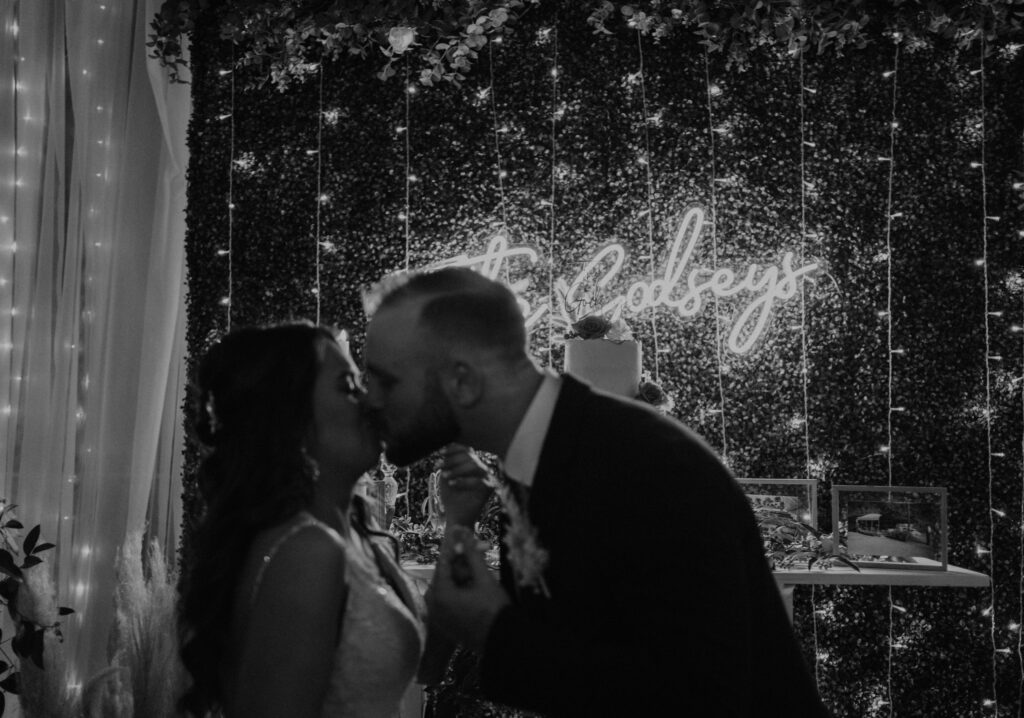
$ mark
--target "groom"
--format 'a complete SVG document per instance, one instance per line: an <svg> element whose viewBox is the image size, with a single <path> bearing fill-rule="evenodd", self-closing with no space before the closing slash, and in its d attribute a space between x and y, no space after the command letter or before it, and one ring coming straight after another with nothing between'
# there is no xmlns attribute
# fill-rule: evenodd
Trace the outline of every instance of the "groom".
<svg viewBox="0 0 1024 718"><path fill-rule="evenodd" d="M481 681L485 695L494 701L555 716L651 716L660 714L698 717L827 716L799 651L780 596L766 562L752 512L738 485L709 448L688 429L642 404L594 391L578 380L539 368L528 355L523 317L513 294L504 286L463 267L407 276L404 283L380 287L366 299L371 316L365 344L368 407L379 421L389 460L404 465L454 441L499 455L509 483L507 512L518 550L502 550L502 584L493 579L466 528L454 528L446 539L430 593L431 620L456 640L481 654ZM473 526L486 497L475 486L450 487L449 522Z"/></svg>

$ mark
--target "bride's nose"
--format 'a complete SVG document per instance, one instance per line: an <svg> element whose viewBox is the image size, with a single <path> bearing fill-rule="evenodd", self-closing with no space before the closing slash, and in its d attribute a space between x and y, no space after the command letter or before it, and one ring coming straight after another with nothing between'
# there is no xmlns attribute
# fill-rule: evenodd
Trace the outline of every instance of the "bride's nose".
<svg viewBox="0 0 1024 718"><path fill-rule="evenodd" d="M379 411L383 406L382 398L383 394L377 382L372 375L364 376L364 384L361 385L362 391L360 399L362 404L370 411Z"/></svg>

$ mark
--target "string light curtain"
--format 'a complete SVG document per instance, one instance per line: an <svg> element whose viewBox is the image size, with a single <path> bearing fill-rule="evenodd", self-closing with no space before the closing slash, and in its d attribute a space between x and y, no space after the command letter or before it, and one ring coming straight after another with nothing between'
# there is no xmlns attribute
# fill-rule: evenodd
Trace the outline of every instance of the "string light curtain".
<svg viewBox="0 0 1024 718"><path fill-rule="evenodd" d="M0 24L5 52L0 55L4 86L0 114L0 295L0 468L0 494L15 504L25 526L41 524L44 539L58 544L45 563L54 571L60 603L76 609L64 632L72 689L104 665L112 609L114 555L128 532L148 527L172 556L176 548L180 498L183 312L185 130L190 110L188 86L169 86L165 72L146 60L146 22L159 9L156 0L9 1L0 5Z"/></svg>

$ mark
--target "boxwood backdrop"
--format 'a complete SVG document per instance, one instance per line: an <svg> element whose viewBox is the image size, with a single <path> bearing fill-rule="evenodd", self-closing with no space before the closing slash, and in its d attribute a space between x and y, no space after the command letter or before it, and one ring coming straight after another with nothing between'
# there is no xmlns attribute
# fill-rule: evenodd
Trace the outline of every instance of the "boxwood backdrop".
<svg viewBox="0 0 1024 718"><path fill-rule="evenodd" d="M350 328L358 352L365 327L358 290L391 270L483 253L496 231L538 256L509 258L497 271L522 284L533 309L542 307L560 276L571 280L602 247L617 241L628 251L625 262L597 298L623 293L634 280L662 277L683 211L695 203L705 208L707 222L686 269L781 265L784 252L820 267L790 300L778 301L762 338L745 355L729 351L726 339L752 292L715 300L707 293L696 316L682 318L667 305L629 318L649 371L675 399L674 413L722 453L737 476L819 479L820 515L827 522L831 484L935 485L949 487L949 562L993 576L993 589L798 588L795 627L825 699L837 716L1020 716L1024 668L1021 659L1022 503L1024 279L1021 248L1024 241L1024 55L1013 45L961 48L947 41L899 42L879 34L862 49L796 56L782 49L760 48L741 69L682 31L656 40L619 22L610 35L592 33L585 9L544 2L523 17L501 44L487 44L462 85L422 86L399 59L394 78L380 81L376 63L354 58L332 61L282 92L269 85L251 88L255 70L231 66L238 49L219 37L213 18L200 18L192 38L193 99L188 198L188 347L194 358L229 327L303 317ZM562 368L557 329L544 318L535 326L532 343L541 361ZM667 571L715 556L665 556ZM614 527L643 550L643 526ZM186 489L187 514L194 517L193 452Z"/></svg>

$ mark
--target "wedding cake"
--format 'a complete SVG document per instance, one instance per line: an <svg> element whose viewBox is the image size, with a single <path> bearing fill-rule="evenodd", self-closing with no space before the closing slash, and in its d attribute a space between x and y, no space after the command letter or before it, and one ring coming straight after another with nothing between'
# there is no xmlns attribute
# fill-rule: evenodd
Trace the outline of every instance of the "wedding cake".
<svg viewBox="0 0 1024 718"><path fill-rule="evenodd" d="M573 338L565 341L565 371L587 382L598 389L629 398L636 397L641 378L641 346L634 340L615 341L604 339L587 339Z"/></svg>

